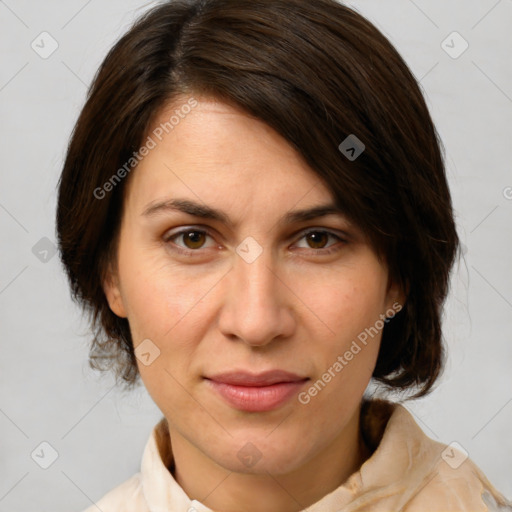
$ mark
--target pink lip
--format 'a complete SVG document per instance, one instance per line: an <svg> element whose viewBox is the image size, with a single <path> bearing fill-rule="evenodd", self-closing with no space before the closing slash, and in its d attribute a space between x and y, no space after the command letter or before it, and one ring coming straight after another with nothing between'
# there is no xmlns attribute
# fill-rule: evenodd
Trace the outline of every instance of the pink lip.
<svg viewBox="0 0 512 512"><path fill-rule="evenodd" d="M285 403L289 399L296 394L308 379L282 370L274 370L255 375L245 372L229 372L206 378L207 382L233 407L248 412L262 412L274 409Z"/></svg>

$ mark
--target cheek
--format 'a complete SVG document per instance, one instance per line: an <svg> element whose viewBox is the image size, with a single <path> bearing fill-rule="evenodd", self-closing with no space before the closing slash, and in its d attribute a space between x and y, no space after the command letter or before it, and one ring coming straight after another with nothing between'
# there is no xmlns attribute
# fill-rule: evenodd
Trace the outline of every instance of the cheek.
<svg viewBox="0 0 512 512"><path fill-rule="evenodd" d="M320 310L322 314L322 319L331 330L327 336L317 336L318 343L314 355L319 373L302 398L305 401L311 400L311 412L317 411L322 428L333 428L324 424L332 421L337 422L341 418L340 414L355 408L373 374L379 351L382 332L380 328L383 323L380 319L382 300L379 288L367 286L361 287L359 283L349 286L346 282L342 292L335 287L330 290L331 302L324 296L325 302Z"/></svg>
<svg viewBox="0 0 512 512"><path fill-rule="evenodd" d="M153 257L149 254L139 254L133 251L121 260L119 266L121 277L123 296L137 359L137 364L142 381L155 402L163 411L167 405L179 403L183 407L189 407L190 397L178 383L185 384L193 373L193 363L197 357L197 350L210 324L204 320L212 313L215 304L214 287L219 280L219 276L212 272L200 274L197 269L177 269L161 256ZM145 365L143 355L149 351L152 355L150 365Z"/></svg>
<svg viewBox="0 0 512 512"><path fill-rule="evenodd" d="M119 268L122 286L122 296L135 344L137 340L147 338L160 340L184 319L201 306L201 299L207 293L210 280L176 268L171 265L160 252L155 256L149 252L125 251L123 256L119 261Z"/></svg>
<svg viewBox="0 0 512 512"><path fill-rule="evenodd" d="M385 309L385 279L381 273L371 269L367 272L348 273L344 275L331 275L330 279L320 280L311 288L306 296L311 298L306 303L314 314L321 320L332 336L335 332L337 337L343 340L357 336L362 330L375 324L381 314Z"/></svg>
<svg viewBox="0 0 512 512"><path fill-rule="evenodd" d="M315 281L316 285L312 289L312 309L321 321L318 331L316 348L314 356L318 363L317 368L322 373L318 376L322 382L318 383L317 390L312 390L313 394L321 390L322 397L315 403L317 408L330 402L337 411L337 405L362 394L372 375L379 352L383 323L379 316L385 312L386 273L377 265L365 265L352 271L331 275L329 280L324 279Z"/></svg>

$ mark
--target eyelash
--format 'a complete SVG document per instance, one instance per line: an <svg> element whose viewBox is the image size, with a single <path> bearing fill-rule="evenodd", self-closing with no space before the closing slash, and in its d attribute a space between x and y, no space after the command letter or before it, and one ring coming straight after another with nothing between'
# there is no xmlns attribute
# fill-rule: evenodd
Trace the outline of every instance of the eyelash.
<svg viewBox="0 0 512 512"><path fill-rule="evenodd" d="M180 236L191 232L203 234L212 238L212 235L207 230L190 227L171 234L164 237L164 243L171 243L175 246L171 249L185 256L197 256L202 248L193 250L191 249L185 249L179 246L172 241ZM317 229L311 229L303 233L299 240L300 240L312 233L318 233L325 234L336 239L344 244L348 241L336 234L328 230L316 228ZM340 250L340 246L338 248L336 243L333 247L325 249L316 249L310 248L310 250L316 253L320 253L322 255L329 255Z"/></svg>

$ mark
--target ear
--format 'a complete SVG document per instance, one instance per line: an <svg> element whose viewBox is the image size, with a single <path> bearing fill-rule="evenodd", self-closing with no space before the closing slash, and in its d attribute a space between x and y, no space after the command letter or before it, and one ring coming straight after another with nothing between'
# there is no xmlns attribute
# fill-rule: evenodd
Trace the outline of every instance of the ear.
<svg viewBox="0 0 512 512"><path fill-rule="evenodd" d="M122 318L127 318L126 310L123 301L119 283L118 273L109 265L106 275L103 280L102 286L110 308L113 313Z"/></svg>
<svg viewBox="0 0 512 512"><path fill-rule="evenodd" d="M407 299L409 288L408 284L404 286L406 289L398 283L394 281L390 278L388 282L387 299L386 307L393 309L393 305L397 303L403 308Z"/></svg>

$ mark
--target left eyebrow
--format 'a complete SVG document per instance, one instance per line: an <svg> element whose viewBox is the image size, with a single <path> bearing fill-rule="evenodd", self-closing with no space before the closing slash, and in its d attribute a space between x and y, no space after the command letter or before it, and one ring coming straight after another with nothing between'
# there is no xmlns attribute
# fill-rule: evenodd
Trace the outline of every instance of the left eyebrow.
<svg viewBox="0 0 512 512"><path fill-rule="evenodd" d="M162 201L148 205L141 215L146 216L151 216L170 211L179 211L192 216L219 221L233 228L233 223L225 212L187 199L173 199ZM346 220L346 218L342 210L334 204L326 204L304 209L291 211L287 213L279 220L278 224L290 224L303 222L330 215L335 215Z"/></svg>
<svg viewBox="0 0 512 512"><path fill-rule="evenodd" d="M333 204L327 204L325 205L320 205L312 208L292 211L286 214L279 222L279 224L290 224L303 222L330 215L335 215L344 219L346 218L342 210Z"/></svg>

